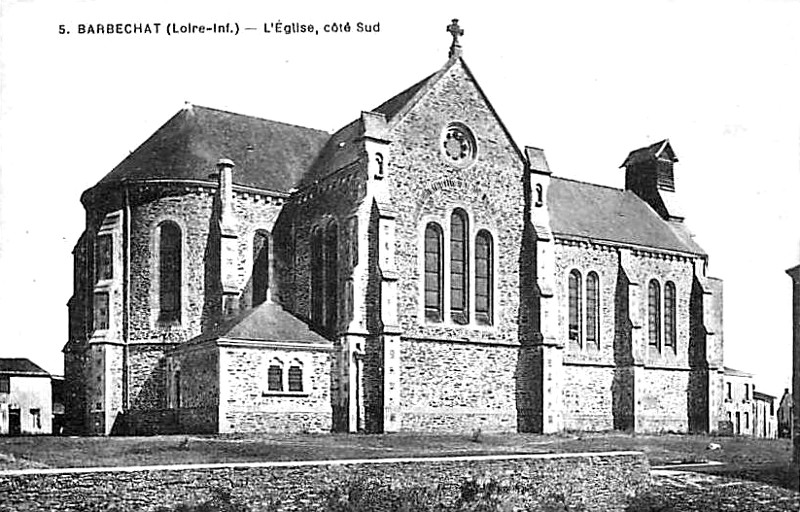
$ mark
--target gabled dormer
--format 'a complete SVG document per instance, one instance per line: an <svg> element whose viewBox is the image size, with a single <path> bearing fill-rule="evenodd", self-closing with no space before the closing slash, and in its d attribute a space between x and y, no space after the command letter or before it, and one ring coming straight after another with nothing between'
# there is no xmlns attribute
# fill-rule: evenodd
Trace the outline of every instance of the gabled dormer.
<svg viewBox="0 0 800 512"><path fill-rule="evenodd" d="M665 220L682 222L684 216L678 204L675 193L674 166L678 159L667 138L649 146L630 152L621 167L625 167L626 171L625 189L633 192L647 203Z"/></svg>

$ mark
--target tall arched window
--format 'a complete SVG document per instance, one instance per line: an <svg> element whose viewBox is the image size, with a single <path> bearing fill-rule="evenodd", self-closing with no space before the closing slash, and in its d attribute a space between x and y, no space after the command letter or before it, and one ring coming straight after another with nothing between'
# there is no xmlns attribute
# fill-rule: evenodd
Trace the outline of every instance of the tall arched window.
<svg viewBox="0 0 800 512"><path fill-rule="evenodd" d="M664 295L664 336L665 338L664 343L666 347L671 347L675 351L677 350L676 341L676 294L674 282L669 281L665 284Z"/></svg>
<svg viewBox="0 0 800 512"><path fill-rule="evenodd" d="M269 236L266 231L260 230L255 233L253 241L252 287L252 306L256 306L266 301L269 287L270 272L269 249Z"/></svg>
<svg viewBox="0 0 800 512"><path fill-rule="evenodd" d="M599 322L600 315L599 286L599 279L597 273L592 271L587 274L586 291L586 338L588 346L599 348L600 343Z"/></svg>
<svg viewBox="0 0 800 512"><path fill-rule="evenodd" d="M425 266L424 273L425 285L425 314L426 320L434 322L441 322L443 319L443 286L442 229L436 223L430 223L426 226L425 235L425 245L424 250Z"/></svg>
<svg viewBox="0 0 800 512"><path fill-rule="evenodd" d="M335 331L337 326L338 314L338 301L339 291L338 268L338 228L336 223L332 221L328 225L325 233L324 252L324 259L325 315L325 327L331 331Z"/></svg>
<svg viewBox="0 0 800 512"><path fill-rule="evenodd" d="M113 278L113 242L112 235L108 234L100 235L96 238L95 253L95 282L111 279Z"/></svg>
<svg viewBox="0 0 800 512"><path fill-rule="evenodd" d="M182 276L181 247L181 230L174 222L163 222L159 228L159 320L165 322L179 322L181 314L181 290Z"/></svg>
<svg viewBox="0 0 800 512"><path fill-rule="evenodd" d="M568 283L568 339L580 347L582 336L582 318L581 311L582 307L581 300L581 276L579 272L573 269L569 274Z"/></svg>
<svg viewBox="0 0 800 512"><path fill-rule="evenodd" d="M486 325L492 325L493 305L493 251L491 234L488 231L482 230L476 235L475 254L475 305L476 319L479 324Z"/></svg>
<svg viewBox="0 0 800 512"><path fill-rule="evenodd" d="M468 284L469 268L468 235L468 223L466 213L460 209L456 209L451 216L450 262L451 266L450 272L451 310L451 319L457 324L466 324L469 320L469 306L468 302L469 290Z"/></svg>
<svg viewBox="0 0 800 512"><path fill-rule="evenodd" d="M312 322L318 325L322 325L323 319L323 292L324 288L323 277L323 248L322 232L321 228L316 227L311 234L310 253L311 259L310 263L311 291L311 318Z"/></svg>
<svg viewBox="0 0 800 512"><path fill-rule="evenodd" d="M648 288L648 313L649 345L654 347L660 350L661 344L661 314L660 303L661 299L660 295L660 284L655 280L650 280Z"/></svg>

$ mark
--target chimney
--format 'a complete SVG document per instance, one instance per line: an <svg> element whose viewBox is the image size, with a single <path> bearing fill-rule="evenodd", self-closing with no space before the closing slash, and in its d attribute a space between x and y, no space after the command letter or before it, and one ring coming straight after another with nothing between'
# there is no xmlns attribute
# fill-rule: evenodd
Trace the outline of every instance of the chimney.
<svg viewBox="0 0 800 512"><path fill-rule="evenodd" d="M667 220L680 222L684 218L675 193L674 166L678 159L674 152L668 138L652 145L632 151L621 166L626 168L625 189L630 190L646 202L663 218Z"/></svg>

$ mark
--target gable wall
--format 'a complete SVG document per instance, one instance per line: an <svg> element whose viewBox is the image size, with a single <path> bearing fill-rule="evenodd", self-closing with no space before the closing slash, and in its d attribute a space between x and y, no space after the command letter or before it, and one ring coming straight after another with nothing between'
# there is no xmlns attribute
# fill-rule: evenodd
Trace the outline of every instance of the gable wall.
<svg viewBox="0 0 800 512"><path fill-rule="evenodd" d="M518 274L524 206L523 185L523 165L509 140L464 70L456 63L393 130L389 162L389 194L398 212L396 238L396 265L399 275L411 277L402 282L398 291L400 325L406 337L454 338L517 343L518 285ZM494 326L490 329L452 325L447 318L441 326L419 322L424 308L421 272L422 237L426 220L437 220L445 230L449 225L449 216L455 207L465 208L469 216L472 243L479 228L488 228L493 234L497 264ZM440 149L443 130L451 120L462 122L471 128L477 140L478 148L477 161L468 168L458 169L445 162Z"/></svg>
<svg viewBox="0 0 800 512"><path fill-rule="evenodd" d="M516 428L516 381L518 329L519 293L519 263L524 218L523 165L511 142L460 64L456 63L392 130L390 156L387 163L390 197L397 212L395 264L400 279L397 292L398 317L402 335L400 373L400 406L401 428L409 430L449 429L466 430L477 427L487 430L512 430ZM474 240L478 229L485 228L493 234L495 259L494 318L492 327L480 326L474 321L474 278L470 284L471 325L461 326L452 322L445 303L444 322L438 324L426 323L424 315L424 269L422 256L424 231L428 221L437 221L444 232L445 260L448 254L450 215L455 207L463 208L469 215L470 273L474 275ZM456 168L445 162L440 148L444 129L453 121L464 123L471 129L477 141L477 161L467 168ZM444 279L445 290L450 286L446 261ZM468 342L453 344L453 339Z"/></svg>

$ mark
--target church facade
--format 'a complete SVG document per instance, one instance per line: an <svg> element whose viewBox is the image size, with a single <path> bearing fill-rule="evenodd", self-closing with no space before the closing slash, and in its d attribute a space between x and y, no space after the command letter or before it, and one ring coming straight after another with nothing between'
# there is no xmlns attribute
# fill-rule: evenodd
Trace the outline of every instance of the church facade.
<svg viewBox="0 0 800 512"><path fill-rule="evenodd" d="M555 432L563 430L715 431L723 413L722 282L706 275L708 256L693 240L675 200L676 154L667 140L631 152L624 161L624 190L556 177L540 148L517 146L463 59L455 30L455 37L445 66L332 134L197 106L186 106L82 197L88 223L74 250L75 290L69 302L70 332L64 351L69 424L75 433L319 431L496 431Z"/></svg>

